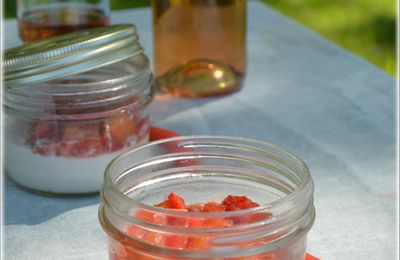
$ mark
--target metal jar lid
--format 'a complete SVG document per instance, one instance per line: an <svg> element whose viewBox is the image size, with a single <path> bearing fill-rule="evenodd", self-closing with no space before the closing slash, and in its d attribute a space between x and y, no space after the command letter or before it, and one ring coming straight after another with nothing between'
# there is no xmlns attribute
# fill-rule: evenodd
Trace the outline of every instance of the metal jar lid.
<svg viewBox="0 0 400 260"><path fill-rule="evenodd" d="M54 37L48 39L6 50L4 56L4 83L7 88L12 88L29 84L43 82L87 71L117 62L136 55L142 53L143 49L139 43L135 25L129 24L121 24L110 26L97 28L75 32Z"/></svg>

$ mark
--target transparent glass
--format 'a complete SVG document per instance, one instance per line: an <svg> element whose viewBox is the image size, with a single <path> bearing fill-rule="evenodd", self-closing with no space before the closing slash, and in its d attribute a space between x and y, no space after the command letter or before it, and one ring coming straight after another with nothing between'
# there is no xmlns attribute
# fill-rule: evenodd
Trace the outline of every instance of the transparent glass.
<svg viewBox="0 0 400 260"><path fill-rule="evenodd" d="M246 0L152 0L154 43L154 62L159 88L164 92L180 96L191 97L218 96L234 92L241 88L246 68Z"/></svg>
<svg viewBox="0 0 400 260"><path fill-rule="evenodd" d="M110 160L126 149L148 142L148 105L153 97L153 79L148 60L143 54L99 68L54 80L40 83L8 88L4 92L5 123L4 134L4 153L5 171L15 182L29 189L45 193L70 194L92 193L99 191L102 181L102 175L106 166Z"/></svg>
<svg viewBox="0 0 400 260"><path fill-rule="evenodd" d="M167 139L148 144L127 152L114 159L106 169L101 194L101 204L99 210L100 223L108 235L110 260L201 259L212 259L261 260L272 259L299 260L305 258L306 236L314 221L315 213L313 202L313 183L306 166L300 159L289 152L273 145L249 139L229 137L207 136L191 136ZM166 209L154 206L163 201L171 191L183 197L188 204L220 201L228 195L244 195L259 204L258 207L242 210L218 212L192 212ZM231 221L229 226L214 225L227 220Z"/></svg>
<svg viewBox="0 0 400 260"><path fill-rule="evenodd" d="M22 40L27 43L66 33L94 27L105 26L109 24L109 15L110 9L109 4L109 0L17 0L17 14L19 29L19 33Z"/></svg>

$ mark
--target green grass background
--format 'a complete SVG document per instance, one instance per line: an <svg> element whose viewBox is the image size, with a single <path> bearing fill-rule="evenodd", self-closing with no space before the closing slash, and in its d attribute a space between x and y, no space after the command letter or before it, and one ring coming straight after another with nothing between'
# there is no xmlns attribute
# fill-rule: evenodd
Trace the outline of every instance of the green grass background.
<svg viewBox="0 0 400 260"><path fill-rule="evenodd" d="M267 4L318 32L327 38L360 56L361 56L382 69L393 75L396 75L396 0L262 0ZM149 6L151 0L111 0L111 9L120 9ZM5 18L15 17L15 4L16 0L5 0Z"/></svg>

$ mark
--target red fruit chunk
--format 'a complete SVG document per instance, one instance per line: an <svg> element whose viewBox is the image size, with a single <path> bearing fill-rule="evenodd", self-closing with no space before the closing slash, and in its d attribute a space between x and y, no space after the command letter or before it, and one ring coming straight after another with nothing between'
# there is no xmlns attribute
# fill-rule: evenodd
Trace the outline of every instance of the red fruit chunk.
<svg viewBox="0 0 400 260"><path fill-rule="evenodd" d="M154 223L154 213L146 210L140 210L135 214L136 218L150 223Z"/></svg>
<svg viewBox="0 0 400 260"><path fill-rule="evenodd" d="M167 247L173 248L182 249L186 248L187 242L187 238L183 236L176 236L166 235L165 238L164 245Z"/></svg>
<svg viewBox="0 0 400 260"><path fill-rule="evenodd" d="M155 224L189 228L218 228L229 227L236 224L242 224L251 223L271 217L271 213L261 213L257 212L243 216L227 217L203 217L194 217L175 215L172 211L170 214L166 213L154 213L150 211L141 210L136 213L135 217L144 221ZM189 250L205 250L210 246L209 243L213 240L213 236L191 236L187 234L178 235L159 232L154 232L138 225L134 226L128 228L127 233L131 236L143 242L157 246L171 248ZM244 209L260 206L245 196L236 196L230 195L225 198L222 203L210 202L203 204L196 204L186 205L184 199L174 193L170 193L167 200L155 205L157 207L174 210L193 212L220 212ZM136 259L136 253L131 252L129 259Z"/></svg>
<svg viewBox="0 0 400 260"><path fill-rule="evenodd" d="M174 193L170 193L168 197L169 202L171 209L185 209L185 204L183 199Z"/></svg>
<svg viewBox="0 0 400 260"><path fill-rule="evenodd" d="M226 218L208 218L203 221L203 227L208 228L219 228L232 226L232 222L230 219Z"/></svg>
<svg viewBox="0 0 400 260"><path fill-rule="evenodd" d="M83 157L93 156L104 152L104 148L101 143L101 139L99 133L98 126L93 124L91 125L65 124L53 124L40 122L35 127L32 137L32 150L36 153L44 155L60 155L70 157L70 156Z"/></svg>
<svg viewBox="0 0 400 260"><path fill-rule="evenodd" d="M94 156L104 152L104 148L101 142L101 138L99 132L98 125L82 125L72 124L64 126L64 130L61 142L58 148L57 155L68 156L72 156L83 157Z"/></svg>
<svg viewBox="0 0 400 260"><path fill-rule="evenodd" d="M252 208L257 207L260 205L252 201L245 196L236 196L228 195L224 200L222 203L226 208L226 211L240 210Z"/></svg>
<svg viewBox="0 0 400 260"><path fill-rule="evenodd" d="M132 136L135 136L136 132L136 125L133 120L133 119L127 116L121 116L121 117L114 119L110 121L105 124L104 136L106 143L110 145L113 151L120 149L127 143L129 143Z"/></svg>
<svg viewBox="0 0 400 260"><path fill-rule="evenodd" d="M183 199L177 195L173 193L171 193L168 197L168 199L159 204L158 204L154 206L161 207L167 209L179 210L186 211L185 204ZM167 221L168 225L173 226L186 226L187 224L187 219L182 217L170 216L166 216Z"/></svg>
<svg viewBox="0 0 400 260"><path fill-rule="evenodd" d="M37 124L34 131L34 139L52 139L56 136L57 132L58 132L56 127L52 124L40 122L40 123Z"/></svg>
<svg viewBox="0 0 400 260"><path fill-rule="evenodd" d="M190 204L192 205L187 205L186 208L189 212L202 212L204 207L204 205L202 204Z"/></svg>
<svg viewBox="0 0 400 260"><path fill-rule="evenodd" d="M167 209L171 209L171 206L169 200L165 200L167 201L164 201L160 203L155 205L157 207L159 207Z"/></svg>
<svg viewBox="0 0 400 260"><path fill-rule="evenodd" d="M57 124L44 122L40 122L35 125L30 141L30 144L32 147L33 152L43 155L57 155L57 145L61 138L60 130Z"/></svg>
<svg viewBox="0 0 400 260"><path fill-rule="evenodd" d="M186 247L186 250L202 250L207 248L208 246L208 240L210 240L209 238L203 237L189 237L188 240Z"/></svg>
<svg viewBox="0 0 400 260"><path fill-rule="evenodd" d="M209 202L205 204L204 205L203 210L201 211L206 212L220 212L225 211L225 206L217 203L215 202Z"/></svg>

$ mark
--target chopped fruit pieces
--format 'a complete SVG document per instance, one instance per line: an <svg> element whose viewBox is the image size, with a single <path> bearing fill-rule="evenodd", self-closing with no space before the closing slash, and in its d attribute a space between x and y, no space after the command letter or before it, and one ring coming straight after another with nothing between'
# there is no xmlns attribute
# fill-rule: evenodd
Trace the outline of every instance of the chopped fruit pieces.
<svg viewBox="0 0 400 260"><path fill-rule="evenodd" d="M186 204L183 198L174 193L170 193L165 201L155 205L157 207L171 209L170 213L165 213L143 210L137 211L134 217L143 221L160 226L167 226L192 229L197 228L201 230L219 228L231 227L235 225L247 224L271 218L273 214L266 212L248 212L234 217L213 215L214 217L190 216L190 212L224 212L248 209L260 206L245 196L238 196L228 195L221 203L213 202L190 204ZM110 260L129 260L144 259L148 260L169 259L178 259L164 255L163 250L159 249L156 253L149 253L139 241L161 248L198 252L202 252L213 249L215 236L211 233L206 235L199 233L171 233L166 230L160 231L146 225L132 225L125 230L124 235L116 233L111 233L110 230L105 229L113 238L110 242ZM293 259L292 253L298 255L298 252L281 251L279 254L275 251L269 251L260 254L249 256L245 256L231 259L240 260L271 260L286 259L282 254L288 255L289 259ZM176 214L176 211L187 211L183 214ZM258 240L256 244L264 243ZM216 258L206 258L209 259L218 259Z"/></svg>
<svg viewBox="0 0 400 260"><path fill-rule="evenodd" d="M256 207L260 206L258 204L252 201L245 196L236 196L228 195L224 200L222 203L226 208L226 211L229 211L247 209Z"/></svg>
<svg viewBox="0 0 400 260"><path fill-rule="evenodd" d="M147 129L146 118L137 118L133 115L121 114L116 117L100 122L81 123L73 122L37 122L34 126L29 143L32 147L33 152L43 155L52 155L70 157L78 157L82 158L96 156L108 152L116 151L137 144L139 140L144 140L143 138L148 135L148 131L143 130Z"/></svg>
<svg viewBox="0 0 400 260"><path fill-rule="evenodd" d="M136 213L135 217L142 220L155 224L191 228L220 228L229 227L240 222L245 225L245 221L235 221L237 217L233 218L227 217L199 218L183 216L177 216L172 214L151 213L143 210ZM170 193L165 201L155 205L155 206L167 209L191 212L218 212L231 211L236 202L238 204L233 208L241 209L245 209L246 204L249 208L258 205L257 203L253 202L245 196L233 196L229 195L223 202L230 201L229 208L222 203L210 202L203 204L196 204L186 205L184 200L181 197L174 193ZM175 236L159 234L156 235L139 227L132 226L127 233L132 236L140 235L140 239L143 241L160 246L181 249L187 249L196 250L204 249L208 246L207 242L212 238L181 236ZM239 217L248 220L254 220L247 216ZM271 216L265 214L263 216L268 218Z"/></svg>
<svg viewBox="0 0 400 260"><path fill-rule="evenodd" d="M214 202L210 202L203 204L193 204L185 206L184 200L179 196L174 193L170 193L167 200L155 205L155 206L170 209L184 209L191 212L218 212L227 211L240 210L252 208L260 206L258 204L252 201L245 196L235 196L229 195L223 200L221 204Z"/></svg>
<svg viewBox="0 0 400 260"><path fill-rule="evenodd" d="M157 207L170 209L171 213L165 213L148 211L143 209L135 213L135 218L139 219L145 222L155 224L161 226L167 226L183 228L208 229L232 227L233 225L251 223L245 221L254 221L257 220L246 215L238 217L216 216L207 218L199 216L190 216L190 212L201 212L205 213L210 212L223 212L250 208L259 206L245 196L227 196L221 203L215 202L200 203L187 205L183 198L174 193L170 193L165 201L155 205ZM180 250L199 251L211 249L212 245L213 235L202 236L177 233L173 234L166 232L158 232L140 225L131 225L126 231L126 235L154 246ZM131 249L138 248L134 241L130 242L122 238L115 237L114 243L120 245L112 245L114 254L110 255L113 260L119 259L124 260L142 259L140 252ZM257 213L258 218L257 221L262 221L261 217L269 218L272 216L268 213L261 214ZM189 215L178 215L173 211L186 211ZM143 259L153 260L162 258L147 256ZM127 245L120 254L117 249L123 245ZM129 252L127 256L121 257L125 252ZM240 217L243 221L235 220Z"/></svg>

